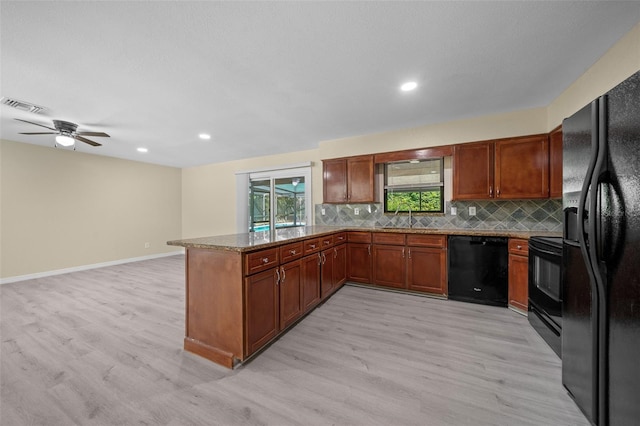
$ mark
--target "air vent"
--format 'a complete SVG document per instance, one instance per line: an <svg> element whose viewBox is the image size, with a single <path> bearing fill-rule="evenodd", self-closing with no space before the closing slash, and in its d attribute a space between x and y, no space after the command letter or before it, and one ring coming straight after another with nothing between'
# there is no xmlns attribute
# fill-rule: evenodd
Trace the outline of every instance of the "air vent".
<svg viewBox="0 0 640 426"><path fill-rule="evenodd" d="M37 114L44 110L45 108L37 105L11 98L4 97L0 99L0 103L20 110L29 112Z"/></svg>

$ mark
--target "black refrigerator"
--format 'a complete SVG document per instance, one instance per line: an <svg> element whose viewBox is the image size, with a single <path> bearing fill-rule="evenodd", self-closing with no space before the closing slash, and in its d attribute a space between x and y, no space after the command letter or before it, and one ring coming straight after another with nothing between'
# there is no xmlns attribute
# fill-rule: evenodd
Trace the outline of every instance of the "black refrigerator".
<svg viewBox="0 0 640 426"><path fill-rule="evenodd" d="M591 423L598 425L640 425L640 71L563 122L563 272L562 377L564 385Z"/></svg>

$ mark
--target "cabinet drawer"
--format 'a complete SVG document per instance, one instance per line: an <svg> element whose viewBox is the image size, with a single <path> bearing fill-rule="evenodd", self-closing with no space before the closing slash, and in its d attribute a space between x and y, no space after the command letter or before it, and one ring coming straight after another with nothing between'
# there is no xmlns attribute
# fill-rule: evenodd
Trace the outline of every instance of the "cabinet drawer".
<svg viewBox="0 0 640 426"><path fill-rule="evenodd" d="M281 263L285 263L292 260L302 257L303 253L303 242L298 242L287 244L280 247L280 257Z"/></svg>
<svg viewBox="0 0 640 426"><path fill-rule="evenodd" d="M355 232L348 232L347 234L347 238L348 242L363 243L370 243L371 241L371 233L369 232L353 231Z"/></svg>
<svg viewBox="0 0 640 426"><path fill-rule="evenodd" d="M320 239L316 238L316 239L305 240L303 243L303 247L304 253L305 255L314 253L320 250L321 246L320 245Z"/></svg>
<svg viewBox="0 0 640 426"><path fill-rule="evenodd" d="M517 239L511 238L513 239L509 239L508 245L508 249L510 254L522 255L523 256L528 256L528 241L523 239Z"/></svg>
<svg viewBox="0 0 640 426"><path fill-rule="evenodd" d="M333 238L334 242L335 245L346 242L347 240L346 232L341 232L343 233L334 234Z"/></svg>
<svg viewBox="0 0 640 426"><path fill-rule="evenodd" d="M278 248L271 248L247 254L246 257L246 275L250 275L267 269L278 265Z"/></svg>
<svg viewBox="0 0 640 426"><path fill-rule="evenodd" d="M330 236L321 237L320 240L321 248L323 249L327 248L332 247L334 243L334 239L333 235L328 235Z"/></svg>
<svg viewBox="0 0 640 426"><path fill-rule="evenodd" d="M426 247L445 248L447 240L446 235L428 235L412 234L408 234L407 237L407 246Z"/></svg>
<svg viewBox="0 0 640 426"><path fill-rule="evenodd" d="M377 244L400 245L405 245L405 234L393 233L373 233L373 242Z"/></svg>

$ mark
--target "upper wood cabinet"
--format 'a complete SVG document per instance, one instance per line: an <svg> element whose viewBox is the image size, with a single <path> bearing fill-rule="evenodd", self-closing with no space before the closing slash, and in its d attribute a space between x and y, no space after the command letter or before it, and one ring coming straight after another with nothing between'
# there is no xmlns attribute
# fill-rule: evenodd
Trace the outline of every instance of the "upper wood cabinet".
<svg viewBox="0 0 640 426"><path fill-rule="evenodd" d="M324 203L366 203L375 202L374 183L374 159L373 155L360 156L337 159L323 160L323 197Z"/></svg>
<svg viewBox="0 0 640 426"><path fill-rule="evenodd" d="M458 145L454 147L453 169L453 200L502 199L528 199L547 198L549 194L549 140L546 134Z"/></svg>
<svg viewBox="0 0 640 426"><path fill-rule="evenodd" d="M493 198L494 170L494 142L479 142L476 143L463 144L454 146L453 163L453 200L482 199L486 199Z"/></svg>
<svg viewBox="0 0 640 426"><path fill-rule="evenodd" d="M550 175L549 190L549 198L562 198L562 185L563 181L562 176L562 143L563 139L561 126L559 126L550 133L549 138L549 171Z"/></svg>

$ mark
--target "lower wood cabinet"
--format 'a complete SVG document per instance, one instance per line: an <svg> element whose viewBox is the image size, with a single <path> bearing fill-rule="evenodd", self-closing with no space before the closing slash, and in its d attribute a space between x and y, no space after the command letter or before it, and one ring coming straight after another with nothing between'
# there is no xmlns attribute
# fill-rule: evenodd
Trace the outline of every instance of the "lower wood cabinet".
<svg viewBox="0 0 640 426"><path fill-rule="evenodd" d="M508 304L512 307L527 313L528 307L528 241L521 239L509 239L508 284Z"/></svg>
<svg viewBox="0 0 640 426"><path fill-rule="evenodd" d="M372 280L372 255L371 232L352 231L347 233L347 265L347 277L348 281L370 284Z"/></svg>
<svg viewBox="0 0 640 426"><path fill-rule="evenodd" d="M321 256L319 252L305 257L301 260L302 270L301 282L302 294L303 311L308 311L317 305L320 301L320 276Z"/></svg>
<svg viewBox="0 0 640 426"><path fill-rule="evenodd" d="M323 250L321 254L321 299L324 299L334 292L347 281L346 262L346 244L340 244L329 249Z"/></svg>
<svg viewBox="0 0 640 426"><path fill-rule="evenodd" d="M280 268L279 279L280 279L278 287L280 303L279 306L279 328L281 331L296 321L304 313L303 304L303 290L301 285L302 279L302 260L298 260L284 264Z"/></svg>
<svg viewBox="0 0 640 426"><path fill-rule="evenodd" d="M447 253L446 249L439 248L419 247L408 247L407 290L418 291L441 295L447 295L447 275L446 271L447 263Z"/></svg>
<svg viewBox="0 0 640 426"><path fill-rule="evenodd" d="M373 233L373 284L389 287L402 289L406 289L406 258L405 235L394 233Z"/></svg>
<svg viewBox="0 0 640 426"><path fill-rule="evenodd" d="M246 347L248 355L254 352L276 336L279 330L280 321L279 308L280 301L278 289L278 268L275 268L250 276L246 278L245 292L246 320Z"/></svg>

